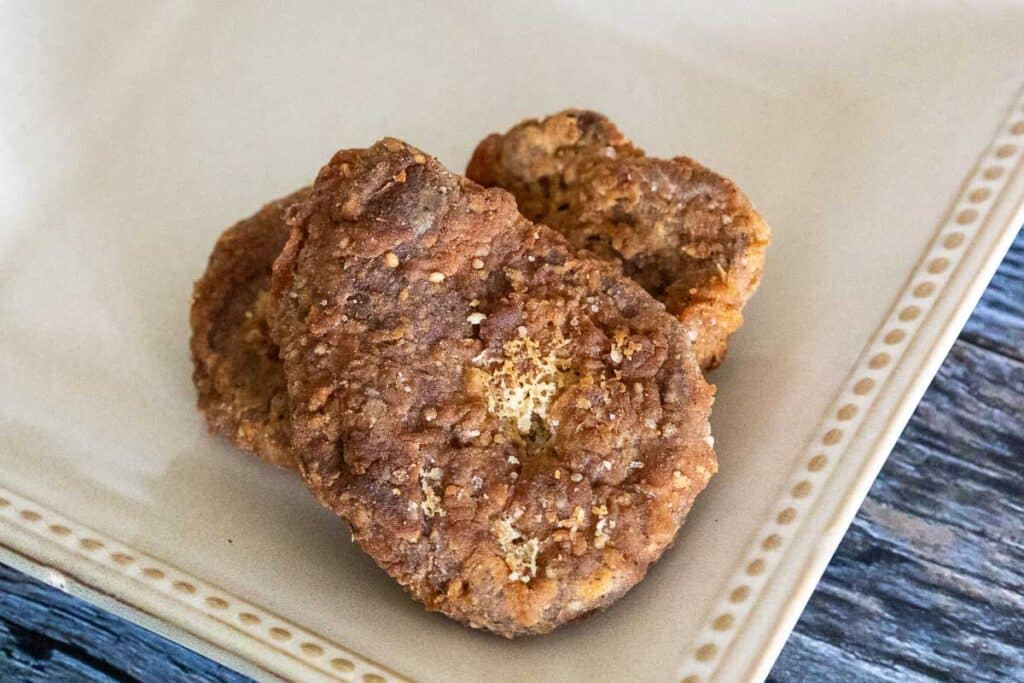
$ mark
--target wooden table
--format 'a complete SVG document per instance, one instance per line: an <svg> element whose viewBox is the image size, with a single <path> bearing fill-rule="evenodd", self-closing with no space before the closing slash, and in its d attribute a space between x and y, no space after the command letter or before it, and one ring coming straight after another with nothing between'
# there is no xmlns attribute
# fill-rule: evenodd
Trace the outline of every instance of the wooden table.
<svg viewBox="0 0 1024 683"><path fill-rule="evenodd" d="M1022 231L914 415L829 566L771 675L771 681L929 680L1024 681L1024 235ZM0 680L46 680L245 681L242 676L165 639L0 565Z"/></svg>

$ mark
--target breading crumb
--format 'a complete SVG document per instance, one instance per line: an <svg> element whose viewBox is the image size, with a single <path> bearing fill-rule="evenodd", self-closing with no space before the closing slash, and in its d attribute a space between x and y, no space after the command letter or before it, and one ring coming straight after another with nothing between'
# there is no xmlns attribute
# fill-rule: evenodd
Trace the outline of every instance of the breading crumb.
<svg viewBox="0 0 1024 683"><path fill-rule="evenodd" d="M537 556L539 549L539 539L533 538L524 540L522 534L513 524L514 520L504 518L494 521L492 527L492 533L504 553L504 560L509 570L508 579L511 582L529 583L537 573Z"/></svg>
<svg viewBox="0 0 1024 683"><path fill-rule="evenodd" d="M490 359L485 356L479 359L487 372L487 389L486 398L488 410L500 418L512 421L521 435L530 433L535 416L545 421L548 416L548 408L566 382L567 362L557 354L568 342L557 334L555 339L547 344L548 350L544 351L535 339L521 336L504 343L502 357Z"/></svg>
<svg viewBox="0 0 1024 683"><path fill-rule="evenodd" d="M445 511L442 506L441 501L432 487L428 482L426 478L421 478L421 487L423 494L423 499L419 506L426 517L431 518L436 516L441 517L445 517Z"/></svg>

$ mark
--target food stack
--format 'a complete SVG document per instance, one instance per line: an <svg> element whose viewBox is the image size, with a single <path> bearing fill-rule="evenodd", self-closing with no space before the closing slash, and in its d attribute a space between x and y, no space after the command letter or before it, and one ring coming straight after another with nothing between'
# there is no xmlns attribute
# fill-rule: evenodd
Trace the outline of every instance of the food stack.
<svg viewBox="0 0 1024 683"><path fill-rule="evenodd" d="M742 323L742 309L759 284L770 230L735 184L685 157L649 158L601 114L571 109L488 137L477 147L464 177L451 172L427 153L394 138L335 153L309 186L266 206L221 235L193 295L191 344L200 411L212 430L271 464L295 469L319 502L345 519L362 549L428 609L507 637L543 633L608 606L636 584L672 542L691 506L717 469L709 420L714 391L702 374L723 362L729 337Z"/></svg>

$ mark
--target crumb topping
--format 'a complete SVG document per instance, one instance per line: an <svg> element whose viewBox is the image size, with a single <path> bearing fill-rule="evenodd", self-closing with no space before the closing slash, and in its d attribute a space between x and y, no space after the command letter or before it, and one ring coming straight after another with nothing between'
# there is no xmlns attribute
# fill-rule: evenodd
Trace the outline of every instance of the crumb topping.
<svg viewBox="0 0 1024 683"><path fill-rule="evenodd" d="M425 517L429 518L438 517L444 517L445 513L441 497L440 499L434 489L434 483L439 482L442 475L440 468L433 468L421 474L420 482L423 495L423 499L419 506Z"/></svg>
<svg viewBox="0 0 1024 683"><path fill-rule="evenodd" d="M524 538L523 534L514 526L514 522L522 515L522 510L518 510L513 519L503 518L496 520L492 526L492 533L504 554L504 560L509 570L508 581L513 582L529 583L537 574L537 556L540 544L538 538Z"/></svg>
<svg viewBox="0 0 1024 683"><path fill-rule="evenodd" d="M570 362L558 353L567 346L568 340L558 334L544 349L536 339L520 336L506 341L502 346L502 354L496 357L485 355L477 361L488 371L486 398L488 410L500 419L507 420L514 424L521 435L529 434L537 417L549 426L548 409L558 394L565 386L569 378Z"/></svg>

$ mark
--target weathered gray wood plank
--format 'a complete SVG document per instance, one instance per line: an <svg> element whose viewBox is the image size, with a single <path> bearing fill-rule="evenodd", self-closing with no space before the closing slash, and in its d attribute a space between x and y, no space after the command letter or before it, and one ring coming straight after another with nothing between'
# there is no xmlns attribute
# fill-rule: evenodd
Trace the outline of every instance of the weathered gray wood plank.
<svg viewBox="0 0 1024 683"><path fill-rule="evenodd" d="M1018 233L1014 243L988 287L981 301L966 325L961 335L962 339L1020 360L1024 360L1024 230Z"/></svg>
<svg viewBox="0 0 1024 683"><path fill-rule="evenodd" d="M905 431L826 572L771 676L774 681L862 679L997 681L1024 680L1024 428L1024 363L960 340L954 348Z"/></svg>
<svg viewBox="0 0 1024 683"><path fill-rule="evenodd" d="M0 564L0 681L137 681L233 683L248 679L179 645L19 573Z"/></svg>

